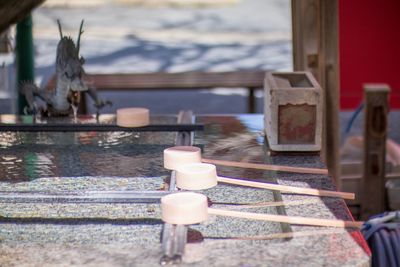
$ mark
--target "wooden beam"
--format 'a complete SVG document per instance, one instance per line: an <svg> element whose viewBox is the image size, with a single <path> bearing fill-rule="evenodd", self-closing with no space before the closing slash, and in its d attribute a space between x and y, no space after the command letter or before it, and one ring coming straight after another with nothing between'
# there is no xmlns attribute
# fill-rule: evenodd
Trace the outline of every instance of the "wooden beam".
<svg viewBox="0 0 400 267"><path fill-rule="evenodd" d="M11 24L16 23L20 21L26 17L33 9L41 4L45 0L26 0L22 1L8 0L0 0L0 33L4 32Z"/></svg>
<svg viewBox="0 0 400 267"><path fill-rule="evenodd" d="M338 41L339 37L338 16L338 0L321 0L320 5L321 11L320 15L321 25L321 37L319 64L319 70L321 77L322 87L325 88L325 130L324 139L325 137L324 148L327 166L335 180L337 185L340 187L340 156L339 152L340 140L340 135L339 131L340 127L339 117L340 109L340 96L339 57L339 45Z"/></svg>
<svg viewBox="0 0 400 267"><path fill-rule="evenodd" d="M326 163L330 173L339 185L339 175L340 171L339 156L339 85L338 40L338 0L292 0L293 51L294 71L301 71L307 70L311 72L320 84L324 92L324 127L322 157Z"/></svg>
<svg viewBox="0 0 400 267"><path fill-rule="evenodd" d="M150 73L126 73L104 74L88 74L85 79L88 84L93 86L98 90L143 90L182 89L196 89L222 87L235 88L263 88L265 75L266 71L235 71L231 72L193 72L171 73L160 72ZM47 90L55 87L55 77L54 75L46 86Z"/></svg>
<svg viewBox="0 0 400 267"><path fill-rule="evenodd" d="M210 89L219 87L232 88L246 88L249 92L247 101L249 113L255 113L256 109L256 105L255 90L259 88L263 88L266 71L233 71L231 72L192 72L170 73L161 72L151 73L126 73L104 74L89 74L84 78L88 85L100 91L116 91L155 90L166 90L170 89L177 90L189 90ZM54 74L46 86L46 90L51 90L56 87L56 77ZM79 109L80 113L86 114L85 98L82 98L82 104Z"/></svg>

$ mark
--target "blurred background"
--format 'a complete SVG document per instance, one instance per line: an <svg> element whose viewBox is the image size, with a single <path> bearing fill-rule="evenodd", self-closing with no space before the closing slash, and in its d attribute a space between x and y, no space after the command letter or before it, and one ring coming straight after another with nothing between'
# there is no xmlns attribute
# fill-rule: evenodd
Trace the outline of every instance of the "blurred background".
<svg viewBox="0 0 400 267"><path fill-rule="evenodd" d="M81 38L81 55L87 60L84 66L87 73L137 73L160 72L259 70L275 70L290 71L292 67L291 18L290 0L152 0L148 1L128 0L108 0L72 1L48 0L32 12L36 83L43 88L55 71L55 61L56 49L59 38L57 19L60 19L64 35L69 35L76 41L81 20L84 19L84 33ZM176 91L172 90L152 92L141 91L112 93L102 92L102 97L113 101L113 106L101 110L106 113L114 112L118 107L135 106L144 106L150 108L153 113L176 113L181 109L191 109L196 113L246 113L246 104L247 90L220 88L210 90L198 91ZM0 113L14 112L13 87L14 62L13 53L0 55L0 64L4 64L3 69L10 77L6 84L2 85ZM256 112L263 112L263 92L259 89L256 93Z"/></svg>

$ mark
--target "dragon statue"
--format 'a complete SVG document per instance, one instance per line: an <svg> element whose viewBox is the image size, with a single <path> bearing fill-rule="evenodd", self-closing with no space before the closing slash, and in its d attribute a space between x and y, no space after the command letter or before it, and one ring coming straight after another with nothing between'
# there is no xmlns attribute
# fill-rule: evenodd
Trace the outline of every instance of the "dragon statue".
<svg viewBox="0 0 400 267"><path fill-rule="evenodd" d="M85 73L83 66L85 59L79 55L80 45L80 38L83 33L82 29L84 21L82 19L76 46L71 37L63 36L60 20L57 20L60 34L60 40L57 47L56 64L56 86L54 90L41 89L33 83L23 83L21 86L21 92L26 98L28 105L24 110L28 114L38 114L42 116L67 116L73 114L75 118L77 117L78 107L81 100L81 94L86 93L92 98L98 115L100 109L107 105L111 105L111 101L104 101L98 98L96 89L88 86L84 79ZM45 107L37 105L36 98L40 99L45 102Z"/></svg>

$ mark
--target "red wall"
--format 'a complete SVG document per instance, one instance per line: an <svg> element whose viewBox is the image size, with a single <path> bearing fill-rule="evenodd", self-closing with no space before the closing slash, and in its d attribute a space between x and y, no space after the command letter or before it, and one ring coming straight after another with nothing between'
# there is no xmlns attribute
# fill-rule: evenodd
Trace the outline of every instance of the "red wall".
<svg viewBox="0 0 400 267"><path fill-rule="evenodd" d="M386 83L390 85L391 89L391 108L400 108L400 0L339 0L340 58L340 64L341 106L343 109L354 108L362 101L363 93L362 84L371 82Z"/></svg>

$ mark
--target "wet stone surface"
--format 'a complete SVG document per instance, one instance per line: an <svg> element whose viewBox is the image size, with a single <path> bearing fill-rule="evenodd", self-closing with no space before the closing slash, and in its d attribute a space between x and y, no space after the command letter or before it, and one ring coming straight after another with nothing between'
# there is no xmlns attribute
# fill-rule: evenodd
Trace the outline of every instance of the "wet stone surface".
<svg viewBox="0 0 400 267"><path fill-rule="evenodd" d="M0 169L1 175L0 180L12 183L28 181L44 177L78 177L82 176L125 177L152 177L170 175L163 167L161 155L164 149L173 145L176 136L176 132L66 132L0 132ZM89 116L83 117L77 122L70 118L64 118L57 121L51 120L46 120L40 123L71 123L71 128L75 123L93 123L108 124L116 122L114 116L108 115L102 115L97 122L95 118ZM176 124L176 116L151 116L151 124ZM24 124L24 121L32 122L31 116L9 117L0 116L0 117L1 122L15 121L19 124Z"/></svg>
<svg viewBox="0 0 400 267"><path fill-rule="evenodd" d="M0 266L158 266L161 255L160 235L162 224L159 205L155 204L9 204L1 203L0 208ZM291 226L292 232L284 232L281 224L211 216L207 222L191 226L191 231L200 234L198 241L187 245L182 266L369 266L368 252L363 248L365 244L357 231L322 227ZM269 156L264 145L262 135L262 116L255 115L242 117L226 116L199 117L198 121L206 124L205 131L197 134L195 143L204 149L204 157L312 167L324 167L318 156ZM284 213L293 216L351 220L343 200L286 194L282 194L279 201L271 191L220 184L213 188L201 191L208 196L213 208L219 208L277 214L279 205L284 205ZM156 190L163 187L165 175L119 177L89 176L37 178L31 181L12 183L6 181L0 182L0 191L52 190L60 192L66 190ZM219 175L305 187L330 189L334 187L330 176L258 171L237 168L217 167ZM162 156L147 155L160 161Z"/></svg>

